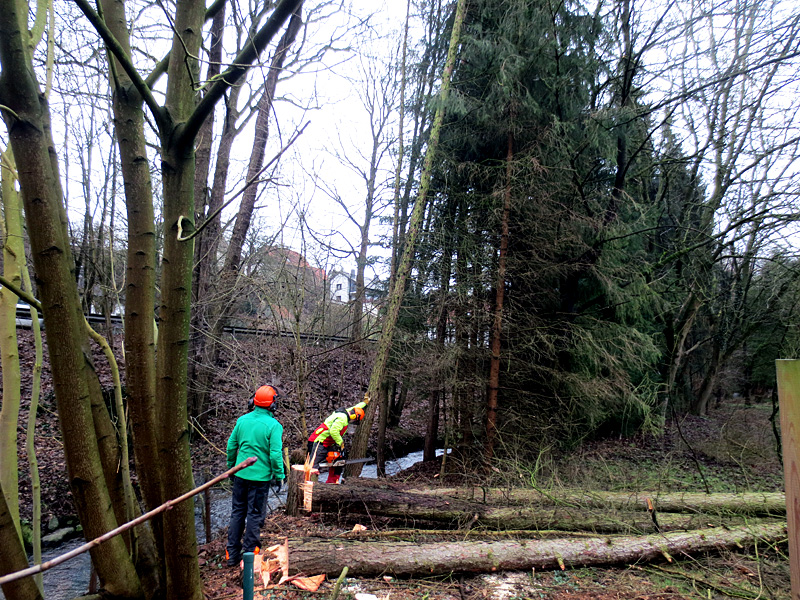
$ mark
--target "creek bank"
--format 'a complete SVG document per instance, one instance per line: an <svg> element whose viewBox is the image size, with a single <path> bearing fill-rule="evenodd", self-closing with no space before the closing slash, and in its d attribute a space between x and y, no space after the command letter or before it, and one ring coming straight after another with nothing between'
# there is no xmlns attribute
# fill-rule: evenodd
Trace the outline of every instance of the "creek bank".
<svg viewBox="0 0 800 600"><path fill-rule="evenodd" d="M57 547L62 544L82 536L83 529L77 517L73 515L61 516L63 517L52 516L43 523L41 546L43 550ZM23 519L21 523L23 541L26 552L30 555L32 552L32 531L30 521Z"/></svg>
<svg viewBox="0 0 800 600"><path fill-rule="evenodd" d="M91 567L89 554L85 553L43 573L45 597L49 600L68 600L85 594L88 589ZM212 539L216 538L227 526L230 518L231 496L229 483L225 482L218 487L212 489L209 494ZM45 526L50 535L63 529L70 540L60 544L43 553L43 562L70 551L84 543L83 539L72 539L83 535L75 517L65 517L61 519L51 518ZM386 465L387 475L394 474L422 460L422 450L392 461L387 461ZM202 495L197 495L195 503L195 520L198 543L206 539L204 520L204 504ZM272 489L269 493L267 513L271 514L285 504L286 498L285 486L278 495ZM366 466L362 477L377 477L375 464ZM0 590L0 600L6 599ZM28 561L33 564L31 557Z"/></svg>

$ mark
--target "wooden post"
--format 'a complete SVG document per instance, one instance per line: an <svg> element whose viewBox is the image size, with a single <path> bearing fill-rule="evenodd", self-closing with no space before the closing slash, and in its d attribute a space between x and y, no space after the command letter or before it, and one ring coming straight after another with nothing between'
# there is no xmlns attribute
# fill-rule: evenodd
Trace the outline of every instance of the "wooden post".
<svg viewBox="0 0 800 600"><path fill-rule="evenodd" d="M781 436L785 481L785 490L787 511L788 537L792 600L800 600L800 360L777 360L776 365L780 415Z"/></svg>

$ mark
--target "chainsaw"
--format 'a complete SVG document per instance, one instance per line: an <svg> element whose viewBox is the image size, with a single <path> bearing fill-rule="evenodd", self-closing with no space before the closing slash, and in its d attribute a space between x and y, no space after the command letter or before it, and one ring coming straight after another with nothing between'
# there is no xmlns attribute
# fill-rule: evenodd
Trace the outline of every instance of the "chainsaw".
<svg viewBox="0 0 800 600"><path fill-rule="evenodd" d="M373 462L377 459L371 458L349 459L339 458L332 462L324 462L319 464L319 468L334 468L341 467L350 464L368 463Z"/></svg>

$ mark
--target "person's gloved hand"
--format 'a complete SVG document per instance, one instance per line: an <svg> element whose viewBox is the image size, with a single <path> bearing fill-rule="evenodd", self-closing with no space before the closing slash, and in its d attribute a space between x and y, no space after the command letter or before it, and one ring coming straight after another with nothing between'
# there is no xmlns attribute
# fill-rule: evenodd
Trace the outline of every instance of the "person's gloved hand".
<svg viewBox="0 0 800 600"><path fill-rule="evenodd" d="M283 485L283 479L279 479L275 478L271 480L270 485L275 488L276 493L281 491L280 490L282 489Z"/></svg>

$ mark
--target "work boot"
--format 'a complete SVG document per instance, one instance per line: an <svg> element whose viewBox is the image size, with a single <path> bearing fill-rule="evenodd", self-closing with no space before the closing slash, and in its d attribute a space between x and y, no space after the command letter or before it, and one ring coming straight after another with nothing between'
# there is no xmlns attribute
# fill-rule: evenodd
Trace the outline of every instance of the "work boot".
<svg viewBox="0 0 800 600"><path fill-rule="evenodd" d="M225 555L226 559L225 567L233 567L238 566L241 562L241 557L236 558L231 556L230 555L227 549Z"/></svg>

